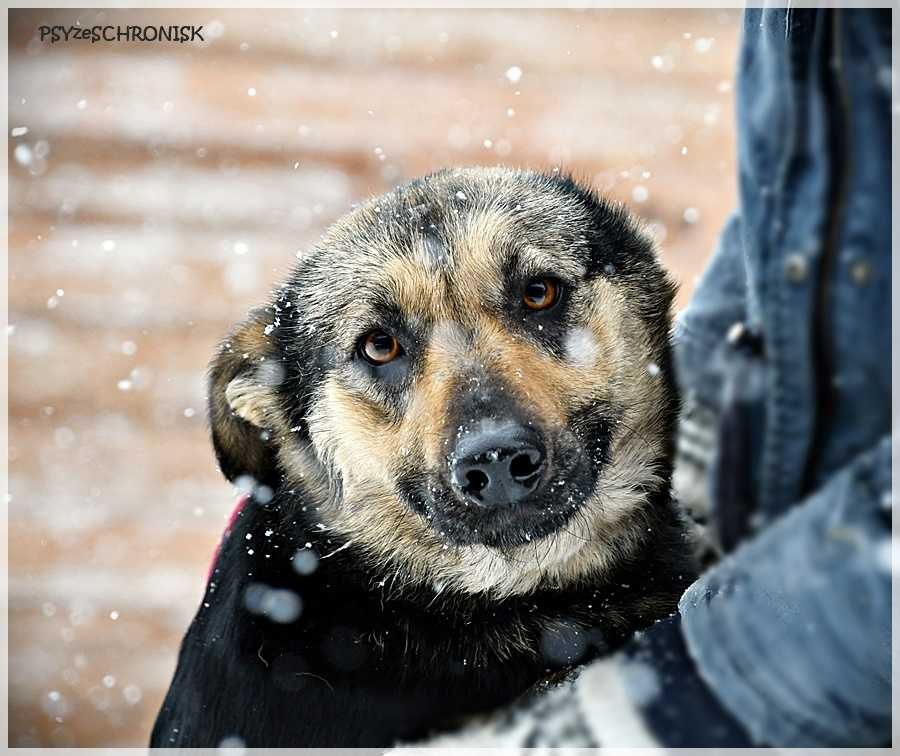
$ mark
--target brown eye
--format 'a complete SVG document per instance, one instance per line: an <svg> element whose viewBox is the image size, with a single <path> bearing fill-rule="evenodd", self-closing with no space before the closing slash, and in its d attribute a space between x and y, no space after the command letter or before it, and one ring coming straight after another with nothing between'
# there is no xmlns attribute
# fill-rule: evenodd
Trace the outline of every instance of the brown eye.
<svg viewBox="0 0 900 756"><path fill-rule="evenodd" d="M523 293L523 302L527 308L538 311L548 309L556 303L559 297L560 285L557 281L549 277L535 279L530 281L525 285Z"/></svg>
<svg viewBox="0 0 900 756"><path fill-rule="evenodd" d="M394 360L401 352L400 344L394 336L381 330L373 330L364 337L360 345L360 354L369 362L374 365L384 365Z"/></svg>

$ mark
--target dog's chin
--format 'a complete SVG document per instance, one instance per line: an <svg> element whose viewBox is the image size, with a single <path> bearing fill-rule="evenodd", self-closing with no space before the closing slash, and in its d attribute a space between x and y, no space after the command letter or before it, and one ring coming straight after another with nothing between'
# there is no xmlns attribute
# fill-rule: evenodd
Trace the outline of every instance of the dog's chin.
<svg viewBox="0 0 900 756"><path fill-rule="evenodd" d="M480 545L501 549L513 548L537 541L565 529L593 493L595 475L575 475L568 480L549 483L529 499L514 505L485 507L463 499L449 486L438 480L424 486L414 485L401 486L401 493L411 508L425 518L432 530L445 542L454 546L469 546Z"/></svg>
<svg viewBox="0 0 900 756"><path fill-rule="evenodd" d="M467 546L480 545L500 549L510 549L534 542L563 530L580 507L571 507L565 511L555 511L529 507L525 512L521 507L514 510L505 510L492 515L479 523L455 523L448 517L434 517L432 523L444 539L456 546Z"/></svg>

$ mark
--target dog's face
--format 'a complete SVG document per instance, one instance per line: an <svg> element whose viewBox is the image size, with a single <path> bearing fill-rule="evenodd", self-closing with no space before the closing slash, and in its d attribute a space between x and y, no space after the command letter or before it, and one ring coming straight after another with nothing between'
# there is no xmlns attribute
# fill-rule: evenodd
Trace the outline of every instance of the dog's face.
<svg viewBox="0 0 900 756"><path fill-rule="evenodd" d="M526 592L546 581L558 583L582 579L621 558L639 539L646 495L666 482L675 404L669 363L668 334L672 286L657 263L652 246L626 215L564 177L495 169L440 172L363 205L336 223L298 266L269 307L254 314L224 346L213 365L210 404L214 438L222 467L231 478L243 474L300 492L324 527L354 542L383 572L467 591Z"/></svg>

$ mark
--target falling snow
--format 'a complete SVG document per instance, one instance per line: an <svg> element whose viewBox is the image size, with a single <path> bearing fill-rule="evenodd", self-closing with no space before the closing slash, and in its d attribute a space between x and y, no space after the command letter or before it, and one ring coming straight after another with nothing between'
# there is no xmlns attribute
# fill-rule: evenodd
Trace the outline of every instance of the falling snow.
<svg viewBox="0 0 900 756"><path fill-rule="evenodd" d="M513 65L506 70L505 75L508 80L513 83L517 83L522 77L523 73L522 69L518 66Z"/></svg>

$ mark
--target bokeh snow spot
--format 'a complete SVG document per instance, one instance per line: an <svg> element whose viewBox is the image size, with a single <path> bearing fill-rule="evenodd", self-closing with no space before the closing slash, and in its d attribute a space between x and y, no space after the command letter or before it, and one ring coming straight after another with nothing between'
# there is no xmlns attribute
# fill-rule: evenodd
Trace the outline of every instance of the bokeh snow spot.
<svg viewBox="0 0 900 756"><path fill-rule="evenodd" d="M306 576L313 574L318 567L319 561L319 557L314 551L305 548L297 551L292 559L292 564L294 571L301 575Z"/></svg>
<svg viewBox="0 0 900 756"><path fill-rule="evenodd" d="M302 601L296 593L288 589L274 588L262 583L252 583L244 590L244 605L247 610L254 614L265 616L273 622L280 624L286 624L294 622L300 615L302 611Z"/></svg>
<svg viewBox="0 0 900 756"><path fill-rule="evenodd" d="M599 350L595 336L589 329L582 327L571 328L566 335L565 342L565 353L568 361L582 367L587 367L593 364L597 358Z"/></svg>

